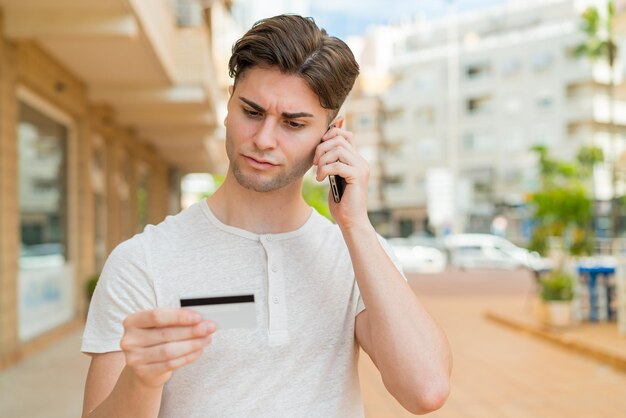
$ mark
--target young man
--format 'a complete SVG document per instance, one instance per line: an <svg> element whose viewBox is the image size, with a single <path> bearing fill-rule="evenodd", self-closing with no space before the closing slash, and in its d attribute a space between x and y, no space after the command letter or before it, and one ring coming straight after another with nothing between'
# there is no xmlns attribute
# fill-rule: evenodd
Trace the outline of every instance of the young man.
<svg viewBox="0 0 626 418"><path fill-rule="evenodd" d="M355 150L353 134L343 129L337 113L358 75L358 66L346 44L320 30L312 20L290 15L261 20L235 44L229 66L235 83L230 89L226 127L226 150L231 163L223 186L210 197L119 245L109 257L91 304L82 350L93 357L85 386L84 417L363 417L357 370L359 345L371 356L391 394L411 413L424 413L440 408L449 393L450 350L441 329L430 318L386 252L386 243L378 237L367 217L368 164ZM208 297L241 293L254 295L255 328L221 329L192 310L180 307L180 298L189 295ZM335 226L309 207L301 197L302 176L315 164L319 181L336 174L347 180L341 203L328 199Z"/></svg>

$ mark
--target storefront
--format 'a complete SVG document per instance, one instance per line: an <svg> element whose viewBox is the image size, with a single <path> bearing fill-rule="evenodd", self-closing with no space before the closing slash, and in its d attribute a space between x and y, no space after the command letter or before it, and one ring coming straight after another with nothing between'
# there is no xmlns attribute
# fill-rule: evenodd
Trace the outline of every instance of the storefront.
<svg viewBox="0 0 626 418"><path fill-rule="evenodd" d="M178 51L166 50L166 46L179 45L208 50L209 37L204 26L180 30L181 42L166 43L160 38L151 39L136 22L153 25L163 21L172 22L172 27L161 27L175 42L180 34L171 8L135 9L124 1L110 6L135 26L135 37L120 36L116 27L97 26L97 19L106 20L108 15L95 3L67 0L81 5L80 13L95 21L94 28L55 25L54 19L43 18L52 12L45 1L34 0L27 9L20 6L21 2L0 1L0 370L41 347L68 330L82 326L88 306L86 283L100 272L108 254L119 243L180 209L180 179L183 173L211 170L206 144L215 127L215 101L204 91L209 84L211 61L179 62L167 57L179 56ZM197 80L188 74L180 81L166 71L172 65L178 65L198 74ZM107 67L92 65L93 60L107 56ZM156 49L167 55L162 61L153 59ZM108 71L109 66L130 68L121 72ZM31 18L42 23L36 27L27 24Z"/></svg>
<svg viewBox="0 0 626 418"><path fill-rule="evenodd" d="M75 202L70 201L70 196L76 196L75 183L69 180L78 177L72 172L77 166L70 158L76 158L76 136L75 124L69 116L23 87L19 87L17 92L18 108L17 138L18 144L18 175L20 239L18 286L18 334L20 342L28 341L72 319L76 310L73 284L76 279L76 253L74 244L69 235L69 230L76 230L76 225L69 224L76 221Z"/></svg>

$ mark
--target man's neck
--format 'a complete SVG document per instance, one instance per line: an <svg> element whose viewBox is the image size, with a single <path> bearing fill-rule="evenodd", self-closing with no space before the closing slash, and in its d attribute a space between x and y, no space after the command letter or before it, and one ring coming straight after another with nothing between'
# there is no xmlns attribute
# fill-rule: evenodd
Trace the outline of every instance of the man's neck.
<svg viewBox="0 0 626 418"><path fill-rule="evenodd" d="M206 201L214 214L222 223L258 234L273 234L294 231L303 225L309 217L311 210L302 197L300 182L271 192L257 192L243 187L233 179L227 178L223 185Z"/></svg>

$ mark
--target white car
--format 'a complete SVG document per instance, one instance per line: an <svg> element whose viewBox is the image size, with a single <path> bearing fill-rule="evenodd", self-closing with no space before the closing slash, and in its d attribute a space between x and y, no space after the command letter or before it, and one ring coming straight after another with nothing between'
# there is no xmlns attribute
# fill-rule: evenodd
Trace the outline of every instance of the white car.
<svg viewBox="0 0 626 418"><path fill-rule="evenodd" d="M419 273L437 273L445 270L447 263L447 258L444 252L436 248L429 246L417 244L415 241L408 238L390 238L388 241L400 263L404 272Z"/></svg>
<svg viewBox="0 0 626 418"><path fill-rule="evenodd" d="M450 257L450 262L453 267L464 269L475 269L479 268L490 269L509 269L526 268L536 271L550 270L552 266L551 260L541 257L537 252L531 252L524 248L519 247L502 237L488 234L458 234L448 236L443 240Z"/></svg>

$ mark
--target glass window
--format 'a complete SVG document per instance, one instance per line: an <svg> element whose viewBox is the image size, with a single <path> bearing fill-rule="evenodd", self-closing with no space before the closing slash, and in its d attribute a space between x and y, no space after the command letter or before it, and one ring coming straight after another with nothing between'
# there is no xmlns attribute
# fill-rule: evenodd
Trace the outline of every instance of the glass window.
<svg viewBox="0 0 626 418"><path fill-rule="evenodd" d="M424 106L418 107L415 111L415 117L414 121L420 125L432 125L435 120L435 112L433 106Z"/></svg>
<svg viewBox="0 0 626 418"><path fill-rule="evenodd" d="M68 132L65 126L53 120L27 104L20 102L19 111L18 138L19 156L19 197L21 241L20 268L47 268L63 265L67 259L67 183L66 178L67 140Z"/></svg>
<svg viewBox="0 0 626 418"><path fill-rule="evenodd" d="M532 66L535 71L540 72L548 70L553 65L554 57L551 52L542 52L538 53L532 57Z"/></svg>
<svg viewBox="0 0 626 418"><path fill-rule="evenodd" d="M356 125L355 127L357 131L362 131L374 129L375 125L375 120L373 116L368 114L360 114L356 119Z"/></svg>
<svg viewBox="0 0 626 418"><path fill-rule="evenodd" d="M466 66L465 71L467 79L472 80L476 80L483 79L489 76L491 72L491 64L487 62L477 63Z"/></svg>
<svg viewBox="0 0 626 418"><path fill-rule="evenodd" d="M467 98L466 103L466 107L467 113L472 115L488 113L491 109L492 103L492 97L488 95L484 96Z"/></svg>
<svg viewBox="0 0 626 418"><path fill-rule="evenodd" d="M504 77L511 77L520 73L522 66L521 60L518 58L509 58L501 61L501 72Z"/></svg>
<svg viewBox="0 0 626 418"><path fill-rule="evenodd" d="M554 98L552 95L548 94L541 94L537 97L536 102L536 104L538 108L543 109L548 109L553 108L554 102Z"/></svg>

